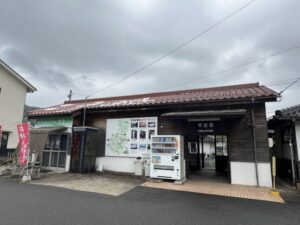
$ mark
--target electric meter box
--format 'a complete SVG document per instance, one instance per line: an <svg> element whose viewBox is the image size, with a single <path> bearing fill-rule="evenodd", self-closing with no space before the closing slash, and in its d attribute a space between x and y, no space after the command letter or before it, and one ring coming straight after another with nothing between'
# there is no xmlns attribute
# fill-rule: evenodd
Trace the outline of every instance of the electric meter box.
<svg viewBox="0 0 300 225"><path fill-rule="evenodd" d="M184 141L183 136L177 135L155 135L151 137L152 142L151 146L150 163L150 177L155 178L175 180L181 180L185 178L185 171L184 148Z"/></svg>

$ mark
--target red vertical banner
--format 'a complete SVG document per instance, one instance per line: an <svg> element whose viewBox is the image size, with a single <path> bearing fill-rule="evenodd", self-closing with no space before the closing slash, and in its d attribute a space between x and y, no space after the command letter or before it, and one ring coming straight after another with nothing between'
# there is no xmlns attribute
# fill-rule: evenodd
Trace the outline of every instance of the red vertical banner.
<svg viewBox="0 0 300 225"><path fill-rule="evenodd" d="M26 165L29 152L29 123L21 123L23 124L18 124L17 127L19 138L19 163L21 166L25 166Z"/></svg>

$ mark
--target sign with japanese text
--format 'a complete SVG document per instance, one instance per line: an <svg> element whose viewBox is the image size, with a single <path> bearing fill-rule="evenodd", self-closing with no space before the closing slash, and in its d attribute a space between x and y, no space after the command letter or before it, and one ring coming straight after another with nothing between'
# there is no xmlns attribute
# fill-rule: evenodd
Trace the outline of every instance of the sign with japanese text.
<svg viewBox="0 0 300 225"><path fill-rule="evenodd" d="M205 132L209 133L214 132L215 125L214 122L200 122L202 123L198 123L198 132L201 132L199 133L204 132L205 134Z"/></svg>
<svg viewBox="0 0 300 225"><path fill-rule="evenodd" d="M19 138L19 162L20 166L24 166L26 165L29 152L29 123L21 123L23 124L18 124L17 127Z"/></svg>
<svg viewBox="0 0 300 225"><path fill-rule="evenodd" d="M69 117L59 117L61 118L39 119L31 120L30 122L32 126L36 127L34 128L47 127L56 127L61 126L70 127L70 129L73 125L73 118Z"/></svg>

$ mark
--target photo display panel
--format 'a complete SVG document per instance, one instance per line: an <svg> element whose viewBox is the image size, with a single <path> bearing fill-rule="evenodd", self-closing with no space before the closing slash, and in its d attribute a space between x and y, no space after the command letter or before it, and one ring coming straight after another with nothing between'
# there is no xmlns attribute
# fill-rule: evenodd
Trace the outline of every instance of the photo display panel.
<svg viewBox="0 0 300 225"><path fill-rule="evenodd" d="M131 118L109 119L107 120L106 137L106 144L105 155L108 156L133 157L141 156L145 153L150 153L151 143L151 135L157 135L157 129L158 125L157 121L157 117L140 117L138 118Z"/></svg>

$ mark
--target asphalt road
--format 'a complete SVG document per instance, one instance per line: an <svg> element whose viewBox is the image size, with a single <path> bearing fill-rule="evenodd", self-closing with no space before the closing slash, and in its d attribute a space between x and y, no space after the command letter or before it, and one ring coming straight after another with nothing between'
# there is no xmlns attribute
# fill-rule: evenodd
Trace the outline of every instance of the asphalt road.
<svg viewBox="0 0 300 225"><path fill-rule="evenodd" d="M117 225L121 224L126 225L161 225L194 225L208 225L212 224L223 225L232 225L236 224L241 225L253 225L257 224L264 225L279 225L300 224L300 201L292 201L285 204L239 199L182 192L145 188L146 187L138 187L118 197L114 197L105 195L75 191L59 188L17 183L6 178L0 178L0 224L7 225L91 225L95 224L100 225Z"/></svg>

